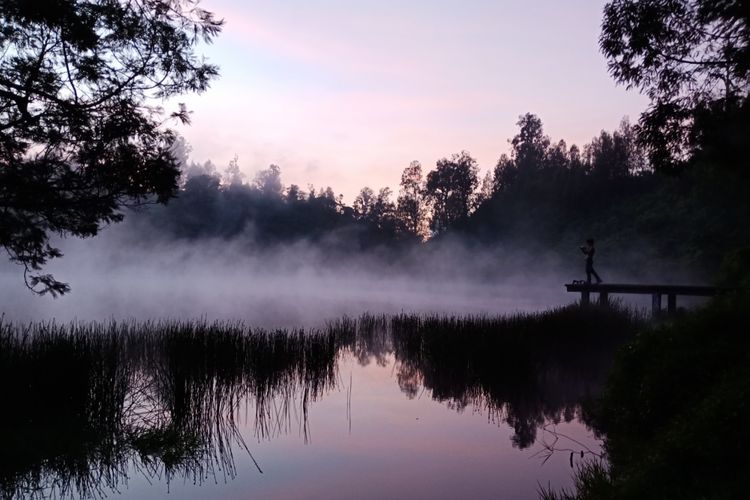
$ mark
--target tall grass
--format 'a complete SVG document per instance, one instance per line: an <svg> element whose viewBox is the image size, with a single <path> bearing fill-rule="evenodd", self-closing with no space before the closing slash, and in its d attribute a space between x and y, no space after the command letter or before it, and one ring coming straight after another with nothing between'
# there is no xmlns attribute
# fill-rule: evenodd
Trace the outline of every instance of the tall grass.
<svg viewBox="0 0 750 500"><path fill-rule="evenodd" d="M297 398L304 408L336 383L337 337L329 332L277 331L253 330L237 323L137 322L114 323L91 323L14 325L0 322L0 388L6 410L0 413L0 490L4 497L64 495L76 490L81 496L99 496L102 487L117 489L129 466L136 462L148 475L165 475L168 479L176 473L199 482L205 475L233 476L232 444L244 445L234 421L244 403L254 406L256 431L262 436L267 435ZM283 415L274 415L273 399L284 399Z"/></svg>
<svg viewBox="0 0 750 500"><path fill-rule="evenodd" d="M540 500L604 500L612 498L614 491L609 471L607 464L600 460L594 460L585 462L577 467L573 477L574 483L571 490L562 489L557 491L550 486L539 486L538 493Z"/></svg>

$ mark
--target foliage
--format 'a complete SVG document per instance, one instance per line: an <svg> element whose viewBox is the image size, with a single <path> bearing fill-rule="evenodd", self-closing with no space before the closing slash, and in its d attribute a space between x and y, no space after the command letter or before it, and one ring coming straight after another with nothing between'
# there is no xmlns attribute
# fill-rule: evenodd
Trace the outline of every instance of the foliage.
<svg viewBox="0 0 750 500"><path fill-rule="evenodd" d="M646 145L652 162L656 167L666 170L674 170L684 166L700 146L700 134L714 126L723 127L724 118L742 107L750 89L750 22L746 2L739 0L614 0L605 5L599 46L607 58L610 72L617 81L645 92L651 100L651 104L640 120L640 135ZM710 126L696 117L709 108L714 108L714 116Z"/></svg>
<svg viewBox="0 0 750 500"><path fill-rule="evenodd" d="M345 253L378 247L398 247L403 241L398 231L394 204L390 200L390 189L384 188L376 194L369 188L363 188L353 207L346 206L330 187L317 191L311 186L307 193L294 184L284 189L279 166L272 165L256 175L253 183L221 181L217 175L200 174L189 177L175 199L166 206L154 208L134 219L137 234L145 235L153 233L159 238L175 238L192 240L218 238L227 240L238 238L256 248L264 248L303 241L317 244L321 249ZM190 171L196 173L207 171L191 166Z"/></svg>
<svg viewBox="0 0 750 500"><path fill-rule="evenodd" d="M353 206L354 211L357 216L362 219L370 217L374 209L375 201L375 195L373 190L368 187L363 187L357 196L354 201Z"/></svg>
<svg viewBox="0 0 750 500"><path fill-rule="evenodd" d="M484 245L495 245L505 242L523 243L530 251L552 251L567 255L589 235L595 235L601 253L621 271L627 271L634 275L650 273L658 266L667 275L671 266L681 269L688 268L698 275L713 279L725 254L737 246L750 245L750 231L740 222L750 216L750 201L742 174L716 168L716 161L697 159L679 176L669 176L649 169L632 127L625 120L615 132L603 132L584 148L583 156L574 145L567 152L560 142L548 148L533 176L525 177L521 175L514 159L504 155L497 164L494 194L482 203L469 219L454 227L454 233Z"/></svg>
<svg viewBox="0 0 750 500"><path fill-rule="evenodd" d="M664 324L642 332L620 352L602 398L593 414L593 422L605 435L613 492L610 498L742 498L746 489L745 478L749 471L745 455L750 438L746 423L750 415L750 343L747 334L750 324L748 297L744 295L718 300L709 307L672 323Z"/></svg>
<svg viewBox="0 0 750 500"><path fill-rule="evenodd" d="M459 221L465 219L473 208L474 194L478 184L478 166L476 160L470 156L468 152L462 151L461 153L455 154L449 159L445 158L438 160L435 170L428 173L425 191L425 195L432 207L432 217L430 221L430 228L436 233L442 233Z"/></svg>
<svg viewBox="0 0 750 500"><path fill-rule="evenodd" d="M613 488L607 464L599 460L595 461L588 461L578 466L575 471L573 488L569 491L565 489L557 491L548 486L547 488L540 486L538 491L540 500L603 500L613 498Z"/></svg>
<svg viewBox="0 0 750 500"><path fill-rule="evenodd" d="M386 235L388 237L395 238L396 234L396 206L390 199L392 193L389 187L381 188L376 195L372 189L368 187L364 187L354 201L353 207L354 213L356 219L372 229L374 233Z"/></svg>
<svg viewBox="0 0 750 500"><path fill-rule="evenodd" d="M542 122L538 116L530 113L520 116L518 121L519 133L510 141L512 148L512 158L521 176L531 175L540 169L543 165L550 143L549 137L544 134Z"/></svg>
<svg viewBox="0 0 750 500"><path fill-rule="evenodd" d="M725 258L723 262L719 273L718 282L720 286L739 292L750 290L750 247L741 247L729 253Z"/></svg>
<svg viewBox="0 0 750 500"><path fill-rule="evenodd" d="M162 237L243 239L243 244L261 247L305 241L319 245L325 252L334 254L380 249L390 252L391 257L416 255L425 235L430 208L434 225L442 213L445 230L426 242L427 247L439 247L444 238L490 247L506 244L525 244L530 253L549 252L570 256L586 236L594 235L609 267L633 276L646 275L658 266L664 274L676 274L686 267L712 280L725 253L736 246L750 245L750 233L739 221L750 217L750 201L741 175L717 169L712 161L698 159L680 176L669 176L650 170L633 128L626 119L613 132L603 131L582 148L546 138L539 118L525 114L523 123L535 124L536 143L549 144L546 150L536 150L540 165L525 164L532 175L521 175L515 159L522 153L501 156L494 178L485 176L482 194L470 192L471 208L464 206L466 180L471 178L472 158L465 153L455 165L443 158L427 176L433 179L434 195L429 195L420 163L414 162L404 170L397 204L392 202L390 190L363 188L350 207L331 188L302 190L298 185L283 186L280 167L273 165L257 175L253 183L222 181L213 163L185 165L187 180L170 206L154 208L135 220L148 221ZM461 199L455 218L445 219L446 211L433 204L438 195L442 201Z"/></svg>
<svg viewBox="0 0 750 500"><path fill-rule="evenodd" d="M262 170L256 174L254 182L255 187L264 195L267 197L281 197L283 192L283 185L281 179L281 170L279 166L273 164L268 167L268 169Z"/></svg>
<svg viewBox="0 0 750 500"><path fill-rule="evenodd" d="M0 243L9 253L11 260L24 266L28 287L39 293L62 294L70 288L47 274L36 274L47 261L62 254L50 244L50 235L94 236L102 225L123 219L119 208L128 203L167 200L176 190L179 171L170 150L175 136L160 125L161 111L153 105L156 100L205 90L218 69L197 58L193 48L202 40L209 43L220 31L222 22L190 0L119 1L105 0L58 0L52 1L4 0L0 12L0 235ZM172 115L187 122L188 112L182 107Z"/></svg>
<svg viewBox="0 0 750 500"><path fill-rule="evenodd" d="M425 188L421 164L417 161L413 161L409 166L405 168L402 174L400 184L400 191L397 201L396 216L400 224L400 228L408 234L421 239L425 234L424 220L427 214L427 210L425 198Z"/></svg>
<svg viewBox="0 0 750 500"><path fill-rule="evenodd" d="M627 119L623 119L618 130L612 133L603 130L599 136L594 138L590 144L586 146L584 153L586 165L595 176L611 180L624 178L636 174L647 171L645 156L636 139L636 132ZM558 154L564 159L564 150Z"/></svg>

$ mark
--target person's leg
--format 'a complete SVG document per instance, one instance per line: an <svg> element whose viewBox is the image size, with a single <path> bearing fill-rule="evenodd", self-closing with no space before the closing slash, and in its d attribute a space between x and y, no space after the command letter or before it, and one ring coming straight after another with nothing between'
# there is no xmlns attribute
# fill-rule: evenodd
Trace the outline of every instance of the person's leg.
<svg viewBox="0 0 750 500"><path fill-rule="evenodd" d="M592 268L591 267L591 271L590 271L596 279L597 280L597 284L602 282L602 280L596 271ZM590 281L590 273L589 275L589 283Z"/></svg>
<svg viewBox="0 0 750 500"><path fill-rule="evenodd" d="M586 268L587 282L589 284L591 284L591 280L593 269L589 267Z"/></svg>

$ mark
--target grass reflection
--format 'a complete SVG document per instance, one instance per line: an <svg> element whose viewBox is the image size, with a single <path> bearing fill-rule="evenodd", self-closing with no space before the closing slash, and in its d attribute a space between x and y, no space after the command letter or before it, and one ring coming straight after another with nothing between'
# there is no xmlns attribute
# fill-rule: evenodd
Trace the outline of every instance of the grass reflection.
<svg viewBox="0 0 750 500"><path fill-rule="evenodd" d="M0 489L4 498L18 496L102 496L125 485L130 467L141 471L147 478L171 480L176 474L197 484L210 477L227 479L234 476L233 444L247 450L234 420L246 403L254 407L256 431L263 438L283 416L288 419L292 401L299 399L306 415L308 405L336 383L336 336L329 332L247 330L242 324L166 322L146 323L0 325L0 381L5 409L0 415ZM287 402L279 409L269 403L280 397Z"/></svg>

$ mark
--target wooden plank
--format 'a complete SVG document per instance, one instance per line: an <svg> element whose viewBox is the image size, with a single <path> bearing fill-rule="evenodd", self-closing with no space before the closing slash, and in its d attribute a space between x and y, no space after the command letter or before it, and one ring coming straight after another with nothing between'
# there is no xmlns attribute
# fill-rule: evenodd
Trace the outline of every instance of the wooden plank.
<svg viewBox="0 0 750 500"><path fill-rule="evenodd" d="M713 296L721 292L717 287L709 286L673 285L643 284L618 284L616 283L608 284L571 283L565 285L568 292L587 292L629 294L655 294L693 296Z"/></svg>

